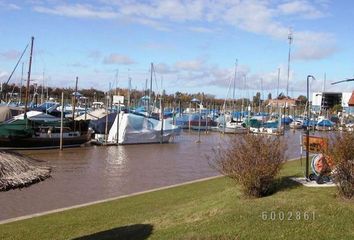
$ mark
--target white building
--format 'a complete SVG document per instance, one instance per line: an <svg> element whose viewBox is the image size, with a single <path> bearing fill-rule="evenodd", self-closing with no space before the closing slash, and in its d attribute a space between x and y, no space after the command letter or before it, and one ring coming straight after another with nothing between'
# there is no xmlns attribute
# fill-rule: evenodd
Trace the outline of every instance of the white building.
<svg viewBox="0 0 354 240"><path fill-rule="evenodd" d="M312 110L318 112L322 110L327 110L338 104L340 104L343 108L343 112L354 115L354 107L348 105L349 100L354 92L314 92L312 95Z"/></svg>

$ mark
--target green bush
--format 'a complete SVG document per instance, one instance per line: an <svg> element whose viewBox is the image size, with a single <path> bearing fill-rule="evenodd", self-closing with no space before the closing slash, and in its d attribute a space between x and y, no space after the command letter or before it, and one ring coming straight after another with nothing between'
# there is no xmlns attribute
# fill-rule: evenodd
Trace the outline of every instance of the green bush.
<svg viewBox="0 0 354 240"><path fill-rule="evenodd" d="M353 148L354 140L354 132L343 132L331 138L329 143L328 148L324 153L333 161L334 165L334 169L332 173L333 179L337 186L340 196L350 199L354 197L354 146Z"/></svg>
<svg viewBox="0 0 354 240"><path fill-rule="evenodd" d="M271 193L273 183L275 178L285 161L285 156L286 144L282 141L280 137L261 135L242 135L228 143L225 147L214 149L214 155L210 162L212 166L224 175L228 176L238 184L240 184L243 192L246 196L255 197L260 197L268 195Z"/></svg>

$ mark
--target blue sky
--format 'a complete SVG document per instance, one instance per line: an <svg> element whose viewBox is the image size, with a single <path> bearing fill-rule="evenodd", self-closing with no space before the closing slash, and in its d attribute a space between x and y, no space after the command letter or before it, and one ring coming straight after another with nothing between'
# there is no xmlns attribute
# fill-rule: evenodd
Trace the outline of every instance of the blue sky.
<svg viewBox="0 0 354 240"><path fill-rule="evenodd" d="M291 48L289 95L296 96L306 93L306 75L311 74L317 78L311 84L311 89L316 92L323 88L324 73L327 79L326 90L331 91L352 91L354 84L348 83L332 86L328 83L354 76L353 62L354 56L354 29L350 18L354 5L353 1L305 0L290 1L286 0L169 0L161 1L109 0L84 1L42 0L0 0L0 81L6 81L23 49L30 41L31 36L35 37L33 72L32 78L41 85L44 76L45 83L51 86L74 87L75 77L79 76L79 88L93 87L106 90L117 82L120 87L128 87L128 78L132 79L132 88L143 89L146 81L150 76L149 70L151 61L155 66L154 89L160 91L163 87L169 94L177 91L188 92L203 92L222 97L226 96L229 83L234 77L236 58L238 62L236 78L236 97L250 97L258 90L265 96L270 92L275 95L277 91L277 74L280 67L280 92L285 92L287 79L288 38L289 28L294 33ZM20 83L21 65L10 82ZM28 66L28 53L23 59L26 73Z"/></svg>

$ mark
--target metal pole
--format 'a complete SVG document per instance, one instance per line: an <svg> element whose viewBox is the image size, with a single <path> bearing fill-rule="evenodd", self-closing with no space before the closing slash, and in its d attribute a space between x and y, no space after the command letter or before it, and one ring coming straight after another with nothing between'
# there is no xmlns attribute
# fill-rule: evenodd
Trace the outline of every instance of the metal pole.
<svg viewBox="0 0 354 240"><path fill-rule="evenodd" d="M31 46L30 55L29 66L27 82L25 98L25 105L24 114L24 118L27 119L27 110L29 109L27 109L29 93L30 80L31 72L32 58L33 52L33 48L34 38L32 35L31 42Z"/></svg>
<svg viewBox="0 0 354 240"><path fill-rule="evenodd" d="M308 122L306 132L306 157L305 176L307 180L309 176L308 165L309 167L309 130L310 118L309 120L310 115L309 98L309 76L307 76L307 102L308 100L307 109L307 120Z"/></svg>
<svg viewBox="0 0 354 240"><path fill-rule="evenodd" d="M151 68L150 83L149 93L148 106L148 112L149 116L151 115L150 110L151 101L152 93L152 86L153 70L153 63L151 63Z"/></svg>
<svg viewBox="0 0 354 240"><path fill-rule="evenodd" d="M160 98L160 119L161 123L160 138L160 144L164 143L163 142L163 133L164 113L163 114L164 109L162 99L162 95Z"/></svg>
<svg viewBox="0 0 354 240"><path fill-rule="evenodd" d="M128 94L127 98L128 96L127 102L128 100L127 104L128 108L128 112L130 113L130 104L131 100L130 97L131 99L130 93L131 95L131 79L129 76L128 87Z"/></svg>
<svg viewBox="0 0 354 240"><path fill-rule="evenodd" d="M62 92L61 97L61 118L60 133L60 150L63 150L63 126L64 110L64 92Z"/></svg>
<svg viewBox="0 0 354 240"><path fill-rule="evenodd" d="M107 93L105 94L106 100L106 109L105 124L105 136L104 140L105 138L104 142L107 143L108 137L108 110L109 102L108 98L109 100Z"/></svg>
<svg viewBox="0 0 354 240"><path fill-rule="evenodd" d="M85 98L85 114L84 119L86 122L87 118L87 98Z"/></svg>
<svg viewBox="0 0 354 240"><path fill-rule="evenodd" d="M117 134L116 139L117 137L116 142L117 146L119 143L119 124L120 110L120 102L118 102L118 106L117 117Z"/></svg>
<svg viewBox="0 0 354 240"><path fill-rule="evenodd" d="M43 72L43 76L42 74L43 79L42 79L41 94L41 104L45 103L44 102L44 80L45 82L44 78L45 80L44 74L44 70Z"/></svg>
<svg viewBox="0 0 354 240"><path fill-rule="evenodd" d="M23 79L24 66L24 62L22 62L22 67L21 76L20 89L19 93L20 95L19 99L20 97L19 101L20 99L19 103L21 106L22 102L22 93Z"/></svg>
<svg viewBox="0 0 354 240"><path fill-rule="evenodd" d="M235 110L235 93L236 81L237 73L238 59L236 59L235 66L234 80L233 83L233 113Z"/></svg>
<svg viewBox="0 0 354 240"><path fill-rule="evenodd" d="M286 97L288 97L289 84L290 72L290 60L291 48L291 44L293 39L292 34L292 29L289 29L288 39L289 41L289 45L288 58L288 62L287 77L287 84L286 93Z"/></svg>
<svg viewBox="0 0 354 240"><path fill-rule="evenodd" d="M309 176L309 133L310 115L310 109L309 92L309 80L310 78L315 79L313 76L309 75L307 77L307 103L308 101L307 108L307 120L308 122L306 132L306 163L305 176L307 180Z"/></svg>
<svg viewBox="0 0 354 240"><path fill-rule="evenodd" d="M189 133L191 130L191 115L192 117L191 113L188 113L189 128ZM190 106L189 111L191 111L192 106L190 101Z"/></svg>
<svg viewBox="0 0 354 240"><path fill-rule="evenodd" d="M76 108L75 110L76 104L76 97L77 91L78 81L78 77L76 77L75 90L73 98L72 114L72 118L74 129L75 132L76 130L75 118L75 114Z"/></svg>

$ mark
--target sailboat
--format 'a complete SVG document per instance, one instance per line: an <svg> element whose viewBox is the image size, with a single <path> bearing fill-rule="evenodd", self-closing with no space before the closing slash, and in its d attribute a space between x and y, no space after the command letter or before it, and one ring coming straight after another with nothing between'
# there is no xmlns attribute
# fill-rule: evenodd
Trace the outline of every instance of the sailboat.
<svg viewBox="0 0 354 240"><path fill-rule="evenodd" d="M42 117L38 119L31 118L31 114L28 113L28 94L31 71L34 37L31 38L31 46L28 75L26 92L25 107L23 116L13 118L0 124L0 149L36 149L59 148L61 136L61 121ZM67 121L63 123L63 133L62 135L63 147L69 147L78 146L89 141L91 137L91 133L88 127L88 123L85 121Z"/></svg>
<svg viewBox="0 0 354 240"><path fill-rule="evenodd" d="M219 121L219 132L225 133L242 134L247 133L248 129L242 124L242 120L235 120L233 116L233 113L228 114L226 112L226 99L225 99L223 108L224 110L224 114L221 121ZM233 111L234 113L235 107L235 102L234 104L235 98L235 90L237 71L237 59L236 61L235 68L235 72L233 82ZM229 90L231 85L231 81L230 80Z"/></svg>

